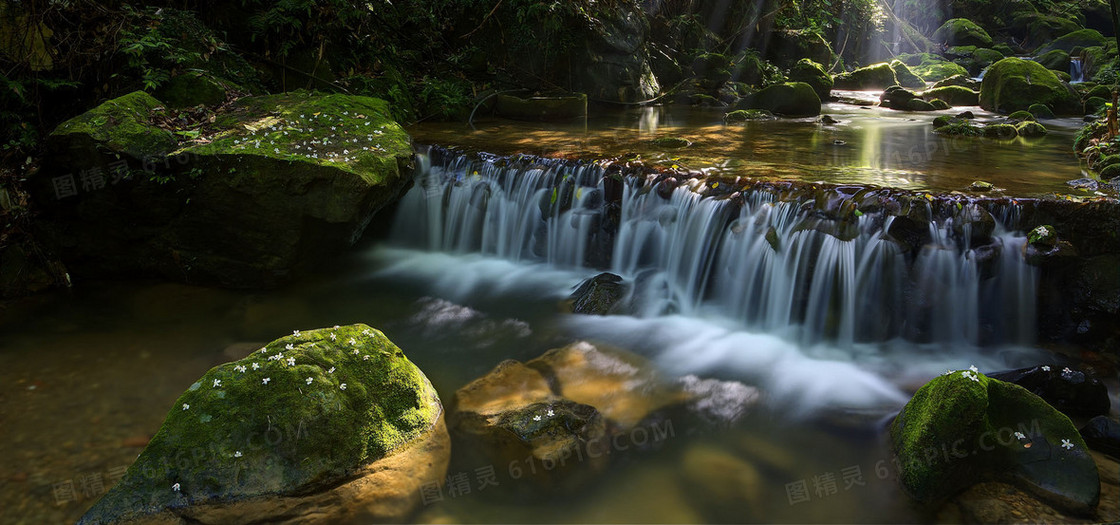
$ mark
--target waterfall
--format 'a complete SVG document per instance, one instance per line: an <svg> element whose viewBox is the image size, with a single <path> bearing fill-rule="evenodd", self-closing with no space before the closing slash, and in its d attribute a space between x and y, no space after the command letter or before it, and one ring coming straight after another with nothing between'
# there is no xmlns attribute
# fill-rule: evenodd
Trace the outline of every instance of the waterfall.
<svg viewBox="0 0 1120 525"><path fill-rule="evenodd" d="M415 185L402 200L394 224L393 242L426 250L459 254L476 253L513 261L545 264L559 269L610 270L632 282L631 313L643 318L672 314L727 317L749 328L788 337L807 345L827 341L842 345L903 340L926 343L984 345L1033 341L1037 271L1019 256L1025 238L1015 230L1018 214L1016 205L991 205L990 212L974 203L957 204L952 215L933 214L925 227L885 206L859 213L851 196L840 191L794 196L762 187L737 191L691 178L678 186L644 173L623 174L599 164L530 157L470 157L443 151L433 153L431 167L420 171ZM930 203L917 197L913 209L930 211ZM901 232L913 232L919 243L900 241ZM986 234L974 233L985 217L990 220Z"/></svg>
<svg viewBox="0 0 1120 525"><path fill-rule="evenodd" d="M1083 64L1081 57L1072 57L1070 61L1070 69L1071 83L1075 83L1084 82Z"/></svg>

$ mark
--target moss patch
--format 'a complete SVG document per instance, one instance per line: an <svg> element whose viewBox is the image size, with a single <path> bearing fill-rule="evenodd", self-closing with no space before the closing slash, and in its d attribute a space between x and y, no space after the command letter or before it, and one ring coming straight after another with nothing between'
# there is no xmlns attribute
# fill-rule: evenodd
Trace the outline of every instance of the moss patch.
<svg viewBox="0 0 1120 525"><path fill-rule="evenodd" d="M922 93L922 97L927 100L940 99L945 101L954 106L976 106L979 102L979 92L973 90L965 87L957 86L946 86L928 90Z"/></svg>
<svg viewBox="0 0 1120 525"><path fill-rule="evenodd" d="M992 39L984 29L970 20L963 18L957 18L948 20L932 34L931 39L939 43L943 42L955 46L966 46L971 45L985 48L992 46Z"/></svg>
<svg viewBox="0 0 1120 525"><path fill-rule="evenodd" d="M990 111L1011 112L1028 108L1033 104L1039 103L1048 105L1060 114L1072 114L1080 111L1080 105L1075 94L1052 72L1037 62L1015 58L1006 58L992 65L982 81L980 93L980 106Z"/></svg>
<svg viewBox="0 0 1120 525"><path fill-rule="evenodd" d="M331 483L392 452L433 427L441 412L437 394L425 377L384 334L365 325L357 325L309 331L277 339L241 361L226 363L210 370L177 399L162 426L121 481L89 511L82 521L95 523L136 518L165 509L272 494L290 494Z"/></svg>
<svg viewBox="0 0 1120 525"><path fill-rule="evenodd" d="M51 134L51 138L72 140L74 135L86 135L90 141L103 144L114 152L124 153L138 159L153 156L162 156L174 148L178 140L171 133L152 124L152 112L164 104L143 91L137 91L106 102L85 113L62 123Z"/></svg>
<svg viewBox="0 0 1120 525"><path fill-rule="evenodd" d="M885 62L857 69L851 72L834 76L834 87L838 89L865 90L882 90L899 83L894 71L889 64Z"/></svg>

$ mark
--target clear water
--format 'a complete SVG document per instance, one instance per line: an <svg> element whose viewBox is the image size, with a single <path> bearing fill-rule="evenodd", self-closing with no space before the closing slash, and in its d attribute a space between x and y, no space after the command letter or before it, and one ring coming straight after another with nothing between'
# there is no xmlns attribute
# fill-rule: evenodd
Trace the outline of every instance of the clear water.
<svg viewBox="0 0 1120 525"><path fill-rule="evenodd" d="M665 372L735 380L760 387L765 400L733 428L712 434L682 427L652 452L619 452L607 473L574 493L511 497L517 487L506 485L451 497L424 507L420 521L489 523L614 522L915 522L930 519L911 508L897 490L880 429L920 384L946 369L974 365L987 372L1057 360L1024 337L1021 320L1031 312L998 308L1000 323L972 315L993 305L1021 305L1032 293L1032 274L1009 258L1000 263L997 279L978 279L966 246L948 237L949 224L933 228L935 246L907 265L875 236L882 228L868 218L853 241L843 242L817 232L793 231L797 213L760 196L739 208L679 190L665 203L639 197L640 181L628 186L623 208L627 229L614 246L612 268L642 287L628 315L597 317L560 314L559 304L580 281L598 272L585 264L587 235L594 231L598 180L593 169L569 173L573 207L553 210L544 229L539 228L541 193L560 175L543 170L514 178L486 179L485 168L462 163L461 170L434 171L401 203L390 240L368 243L311 278L277 292L251 293L155 283L80 283L76 289L13 302L0 312L0 484L0 521L7 523L56 523L76 520L157 428L176 397L204 371L294 330L361 322L381 328L424 370L444 398L505 359L527 360L578 338L615 345L644 355ZM884 287L873 303L863 302L871 282L885 282L891 273L922 290L922 276L949 285L922 310L906 312L908 301L891 298ZM772 225L791 247L783 257L766 256L754 223ZM797 133L819 142L831 134L802 121L766 134ZM931 338L890 328L912 323L923 315ZM897 309L899 317L869 337L868 322ZM797 156L759 146L753 150L778 165ZM996 235L1013 248L1023 234L1009 225ZM799 273L800 264L811 259L820 275ZM864 168L858 178L882 173L885 168ZM980 333L998 325L998 338ZM794 497L803 482L807 499ZM1032 159L1046 165L1045 150ZM714 456L718 468L702 470ZM791 296L808 298L795 308ZM886 133L887 123L868 125Z"/></svg>

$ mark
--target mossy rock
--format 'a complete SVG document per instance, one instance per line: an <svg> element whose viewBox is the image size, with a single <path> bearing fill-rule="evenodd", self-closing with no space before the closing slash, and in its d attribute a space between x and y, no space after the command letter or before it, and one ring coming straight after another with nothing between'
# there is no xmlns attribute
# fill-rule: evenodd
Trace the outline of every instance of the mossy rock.
<svg viewBox="0 0 1120 525"><path fill-rule="evenodd" d="M735 109L763 109L779 115L790 117L802 117L820 115L821 102L812 86L802 82L790 82L768 86L745 100L745 107Z"/></svg>
<svg viewBox="0 0 1120 525"><path fill-rule="evenodd" d="M1039 103L1048 105L1059 114L1077 114L1081 109L1075 93L1052 72L1037 62L1015 58L1005 58L990 67L981 84L980 97L980 106L989 111L1008 112L1029 108L1033 104Z"/></svg>
<svg viewBox="0 0 1120 525"><path fill-rule="evenodd" d="M939 56L927 53L900 55L899 59L910 67L911 71L918 75L926 81L937 82L957 75L969 77L969 71L963 67Z"/></svg>
<svg viewBox="0 0 1120 525"><path fill-rule="evenodd" d="M960 86L946 86L928 90L922 93L922 97L927 100L940 99L945 101L954 106L976 106L979 102L979 92Z"/></svg>
<svg viewBox="0 0 1120 525"><path fill-rule="evenodd" d="M767 110L751 109L746 110L736 110L725 114L724 121L728 123L732 123L754 121L775 120L777 117Z"/></svg>
<svg viewBox="0 0 1120 525"><path fill-rule="evenodd" d="M1028 111L1023 110L1019 110L1012 113L1008 115L1008 119L1016 121L1034 121L1036 120L1035 116Z"/></svg>
<svg viewBox="0 0 1120 525"><path fill-rule="evenodd" d="M909 67L904 63L898 60L895 60L889 63L891 68L894 72L899 85L908 88L922 88L926 87L926 83L922 78L911 71Z"/></svg>
<svg viewBox="0 0 1120 525"><path fill-rule="evenodd" d="M620 309L620 302L628 292L628 285L623 281L622 277L615 274L605 272L584 280L569 297L571 313L594 315L607 315Z"/></svg>
<svg viewBox="0 0 1120 525"><path fill-rule="evenodd" d="M931 103L921 99L916 98L907 102L906 107L907 111L933 111L938 110L938 107Z"/></svg>
<svg viewBox="0 0 1120 525"><path fill-rule="evenodd" d="M954 75L952 76L938 81L931 86L931 89L934 89L951 86L955 86L964 87L973 90L978 90L980 86L980 82L967 75Z"/></svg>
<svg viewBox="0 0 1120 525"><path fill-rule="evenodd" d="M991 49L995 51L1000 53L1004 57L1010 56L1015 54L1015 52L1008 44L1004 43L998 43L993 45Z"/></svg>
<svg viewBox="0 0 1120 525"><path fill-rule="evenodd" d="M1069 71L1070 65L1070 54L1063 50L1057 48L1037 57L1035 61L1041 64L1048 69L1059 71Z"/></svg>
<svg viewBox="0 0 1120 525"><path fill-rule="evenodd" d="M1098 173L1098 177L1102 180L1111 180L1120 177L1120 164L1111 164L1099 169Z"/></svg>
<svg viewBox="0 0 1120 525"><path fill-rule="evenodd" d="M1042 125L1032 120L1023 122L1016 126L1016 129L1019 136L1026 137L1037 137L1044 136L1047 132L1046 128Z"/></svg>
<svg viewBox="0 0 1120 525"><path fill-rule="evenodd" d="M1114 154L1110 155L1105 155L1101 157L1095 162L1093 167L1099 170L1105 167L1116 164L1120 164L1120 154Z"/></svg>
<svg viewBox="0 0 1120 525"><path fill-rule="evenodd" d="M906 493L920 503L935 506L975 483L987 480L1009 481L1021 486L1058 508L1077 513L1089 513L1099 502L1100 483L1095 462L1070 419L1024 388L990 378L973 371L953 371L933 379L917 391L890 427L891 446L901 468L899 480Z"/></svg>
<svg viewBox="0 0 1120 525"><path fill-rule="evenodd" d="M989 192L994 190L995 188L994 184L986 181L977 180L973 182L969 185L969 190L976 192Z"/></svg>
<svg viewBox="0 0 1120 525"><path fill-rule="evenodd" d="M1036 103L1029 106L1026 110L1039 119L1051 119L1056 118L1050 107L1044 104L1038 104Z"/></svg>
<svg viewBox="0 0 1120 525"><path fill-rule="evenodd" d="M1053 50L1062 50L1068 53L1076 47L1087 48L1107 45L1108 41L1100 32L1092 29L1080 29L1064 35L1052 41L1039 49L1036 53L1040 55L1044 55Z"/></svg>
<svg viewBox="0 0 1120 525"><path fill-rule="evenodd" d="M1036 47L1052 41L1059 37L1079 30L1082 26L1075 20L1065 17L1046 13L1032 12L1023 12L1013 15L1009 29L1012 35L1022 41L1024 46Z"/></svg>
<svg viewBox="0 0 1120 525"><path fill-rule="evenodd" d="M228 94L226 84L204 73L196 71L189 71L173 77L156 91L158 98L172 108L187 108L201 105L206 106L218 106L226 100Z"/></svg>
<svg viewBox="0 0 1120 525"><path fill-rule="evenodd" d="M979 48L972 53L971 57L978 66L982 69L1006 57L1006 55L994 49L986 48Z"/></svg>
<svg viewBox="0 0 1120 525"><path fill-rule="evenodd" d="M931 39L937 42L943 42L952 46L971 45L982 47L991 47L992 39L984 29L970 20L962 18L949 19L932 34Z"/></svg>
<svg viewBox="0 0 1120 525"><path fill-rule="evenodd" d="M789 81L794 82L803 82L812 86L821 101L828 99L831 90L834 84L832 78L822 65L806 58L800 60L791 67L787 76Z"/></svg>
<svg viewBox="0 0 1120 525"><path fill-rule="evenodd" d="M1016 127L1010 124L996 123L983 126L983 132L984 136L989 138L1006 139L1015 138L1018 134Z"/></svg>
<svg viewBox="0 0 1120 525"><path fill-rule="evenodd" d="M383 333L361 324L330 329L311 330L278 339L243 359L212 368L176 400L162 425L122 479L85 514L80 523L94 524L190 517L192 522L215 522L199 517L211 512L221 515L224 507L246 505L266 513L252 515L256 521L296 520L283 505L252 505L253 501L306 497L309 493L327 491L352 480L363 468L402 451L442 428L442 408L438 395L424 374ZM316 508L318 516L332 516L331 508ZM445 448L441 462L446 467L450 450ZM408 514L388 516L400 520Z"/></svg>
<svg viewBox="0 0 1120 525"><path fill-rule="evenodd" d="M933 106L935 110L946 110L952 108L952 105L945 101L937 98L932 99L928 102Z"/></svg>
<svg viewBox="0 0 1120 525"><path fill-rule="evenodd" d="M115 154L123 154L137 160L155 156L163 156L173 150L178 142L174 134L153 124L153 112L165 104L143 91L136 91L108 101L59 125L48 137L54 159L58 161L58 156L74 157L68 169L87 168L96 162L87 152L94 148L105 148Z"/></svg>
<svg viewBox="0 0 1120 525"><path fill-rule="evenodd" d="M950 59L965 58L971 57L979 47L975 45L969 45L953 46L948 48L942 52L942 55Z"/></svg>
<svg viewBox="0 0 1120 525"><path fill-rule="evenodd" d="M1072 81L1072 76L1068 72L1064 71L1054 71L1054 74L1063 82L1068 83Z"/></svg>
<svg viewBox="0 0 1120 525"><path fill-rule="evenodd" d="M1098 97L1106 99L1110 99L1113 90L1117 88L1116 86L1104 85L1095 85L1085 95L1086 98L1091 97Z"/></svg>
<svg viewBox="0 0 1120 525"><path fill-rule="evenodd" d="M951 122L942 126L935 127L934 132L941 135L954 136L980 136L984 133L983 129L964 120Z"/></svg>
<svg viewBox="0 0 1120 525"><path fill-rule="evenodd" d="M839 74L833 77L835 89L866 90L882 90L899 83L889 63L884 62L857 69L851 72Z"/></svg>
<svg viewBox="0 0 1120 525"><path fill-rule="evenodd" d="M1093 96L1087 99L1084 104L1084 112L1087 114L1095 114L1101 111L1109 102L1107 99Z"/></svg>

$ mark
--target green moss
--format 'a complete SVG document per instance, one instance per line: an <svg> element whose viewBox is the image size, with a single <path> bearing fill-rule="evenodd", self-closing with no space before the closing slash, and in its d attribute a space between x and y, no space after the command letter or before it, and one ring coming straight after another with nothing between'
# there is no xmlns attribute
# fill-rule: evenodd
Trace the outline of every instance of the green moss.
<svg viewBox="0 0 1120 525"><path fill-rule="evenodd" d="M383 333L359 324L331 329L312 330L281 338L243 359L212 368L177 399L162 426L123 478L85 517L90 522L128 518L127 512L151 513L164 508L272 494L285 494L343 478L362 466L386 456L431 429L442 412L437 395L426 378Z"/></svg>
<svg viewBox="0 0 1120 525"><path fill-rule="evenodd" d="M1018 135L1024 137L1037 137L1045 135L1047 132L1046 127L1032 120L1020 123L1016 128Z"/></svg>
<svg viewBox="0 0 1120 525"><path fill-rule="evenodd" d="M298 161L333 167L357 174L371 184L383 182L386 178L399 176L396 158L411 156L411 139L399 124L391 120L388 103L377 98L346 95L322 95L299 91L282 94L240 99L230 114L222 117L231 129L217 136L211 143L188 148L185 152L203 156L237 155L293 162Z"/></svg>
<svg viewBox="0 0 1120 525"><path fill-rule="evenodd" d="M935 110L944 110L949 109L952 107L949 103L937 98L935 98L929 101L932 106L933 106Z"/></svg>
<svg viewBox="0 0 1120 525"><path fill-rule="evenodd" d="M1063 50L1055 49L1039 56L1035 60L1048 69L1059 71L1068 71L1070 67L1070 54Z"/></svg>
<svg viewBox="0 0 1120 525"><path fill-rule="evenodd" d="M912 71L926 80L935 82L958 75L969 77L969 71L961 66L952 62L944 60L934 55L924 54L917 64L909 64Z"/></svg>
<svg viewBox="0 0 1120 525"><path fill-rule="evenodd" d="M928 90L922 93L923 98L930 100L935 98L943 100L954 106L973 106L978 105L979 99L979 92L960 86L946 86Z"/></svg>
<svg viewBox="0 0 1120 525"><path fill-rule="evenodd" d="M1014 55L1015 51L1006 43L1000 43L993 45L991 49L999 53L1004 57Z"/></svg>
<svg viewBox="0 0 1120 525"><path fill-rule="evenodd" d="M906 110L911 111L933 111L938 109L936 106L924 100L915 98L906 102Z"/></svg>
<svg viewBox="0 0 1120 525"><path fill-rule="evenodd" d="M980 127L973 125L966 121L951 122L942 126L935 127L934 132L941 135L958 136L979 136L984 133Z"/></svg>
<svg viewBox="0 0 1120 525"><path fill-rule="evenodd" d="M1016 127L1009 124L996 123L998 124L989 124L983 128L983 132L984 136L989 138L1008 139L1016 137L1018 134Z"/></svg>
<svg viewBox="0 0 1120 525"><path fill-rule="evenodd" d="M1027 110L1038 119L1052 119L1056 117L1053 112L1046 104L1036 104L1038 103L1029 105Z"/></svg>
<svg viewBox="0 0 1120 525"><path fill-rule="evenodd" d="M973 52L971 56L975 63L981 68L986 67L993 63L1005 58L1004 54L996 50L987 48L979 48Z"/></svg>
<svg viewBox="0 0 1120 525"><path fill-rule="evenodd" d="M152 124L152 112L163 106L161 102L143 91L137 91L106 102L76 117L62 123L51 133L51 137L61 137L67 135L86 135L93 141L102 143L115 152L124 153L138 159L153 156L161 156L173 149L178 142L172 133Z"/></svg>
<svg viewBox="0 0 1120 525"><path fill-rule="evenodd" d="M857 69L851 72L833 76L834 88L839 89L864 90L881 90L899 84L894 71L889 64L884 62Z"/></svg>
<svg viewBox="0 0 1120 525"><path fill-rule="evenodd" d="M1062 50L1068 53L1076 47L1089 48L1087 47L1104 46L1107 44L1107 40L1098 31L1091 29L1081 29L1071 32L1052 41L1036 52L1038 54L1045 54L1053 50Z"/></svg>
<svg viewBox="0 0 1120 525"><path fill-rule="evenodd" d="M1116 86L1100 85L1096 85L1089 90L1086 94L1086 97L1098 97L1102 98L1107 99L1111 98L1112 89L1116 89Z"/></svg>
<svg viewBox="0 0 1120 525"><path fill-rule="evenodd" d="M909 88L924 88L927 83L923 79L912 71L905 63L898 60L894 60L889 64L894 73L899 85Z"/></svg>
<svg viewBox="0 0 1120 525"><path fill-rule="evenodd" d="M1041 103L1053 107L1057 113L1070 114L1078 112L1080 108L1075 95L1058 78L1052 71L1033 61L1014 58L1006 58L992 65L982 81L980 93L980 106L990 111L1009 112L1029 108L1032 104Z"/></svg>
<svg viewBox="0 0 1120 525"><path fill-rule="evenodd" d="M724 118L724 121L729 123L759 120L772 120L776 118L772 113L766 110L752 109L746 110L737 110L727 113Z"/></svg>
<svg viewBox="0 0 1120 525"><path fill-rule="evenodd" d="M1027 111L1023 110L1019 110L1008 115L1009 120L1026 121L1032 121L1036 120L1033 114Z"/></svg>
<svg viewBox="0 0 1120 525"><path fill-rule="evenodd" d="M937 43L943 42L952 45L973 45L981 47L991 47L992 39L984 29L970 20L962 18L949 19L934 32L931 38Z"/></svg>
<svg viewBox="0 0 1120 525"><path fill-rule="evenodd" d="M1101 180L1110 180L1120 176L1120 164L1111 164L1105 166L1098 171L1098 175Z"/></svg>
<svg viewBox="0 0 1120 525"><path fill-rule="evenodd" d="M1094 97L1096 96L1087 98L1084 104L1085 112L1087 114L1094 114L1100 112L1109 103L1107 99L1100 97Z"/></svg>

